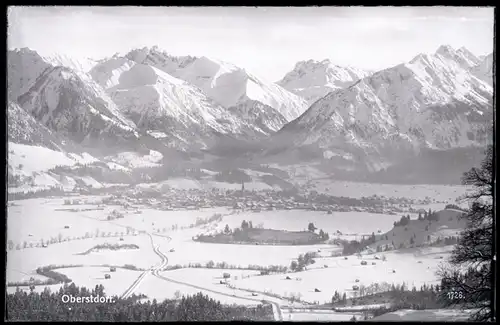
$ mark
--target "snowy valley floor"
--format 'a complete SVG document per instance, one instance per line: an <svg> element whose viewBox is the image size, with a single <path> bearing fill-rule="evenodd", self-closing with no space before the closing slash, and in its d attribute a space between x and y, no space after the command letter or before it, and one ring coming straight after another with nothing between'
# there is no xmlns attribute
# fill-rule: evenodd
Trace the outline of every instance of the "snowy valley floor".
<svg viewBox="0 0 500 325"><path fill-rule="evenodd" d="M399 220L400 216L352 212L336 212L332 215L317 211L291 211L239 212L224 208L213 208L194 211L161 211L140 206L140 215L120 206L106 205L102 210L78 211L65 211L64 198L45 198L13 201L14 205L8 207L7 235L15 247L7 252L7 282L25 282L31 279L46 280L35 271L38 267L52 265L60 266L54 270L69 277L76 285L91 288L102 283L107 294L120 296L128 291L159 300L202 292L224 303L233 304L255 305L264 301L280 307L280 315L276 317L285 321L321 321L348 320L362 315L356 312L306 311L292 308L311 307L314 302L328 303L335 291L352 298L354 284L367 286L374 283L400 284L404 282L411 287L437 283L436 270L450 252L451 247L419 248L387 252L385 261L375 259L375 255L332 257L342 252L338 245L281 246L216 244L193 242L192 237L200 233L224 228L227 223L231 228L241 225L242 220L251 220L254 224L263 223L266 228L300 231L310 222L330 233L339 232L354 235L347 238L353 239L379 231L386 232L392 229L394 221ZM260 271L243 269L251 264L261 266L278 265L287 266L300 255L307 252L320 252L315 264L308 266L306 271L284 274L260 275ZM243 268L238 270L228 269L184 268L173 270L164 270L168 266L199 263L204 265L209 261L223 262ZM207 218L217 213L223 214L222 220L197 227L188 228L198 217ZM78 205L79 210L96 208L100 197L82 197L81 200L87 200L86 204ZM97 249L86 254L81 254L103 244L131 246L135 248L114 250ZM452 314L423 311L422 317L442 319ZM417 314L401 315L395 312L383 316L404 319L420 319ZM109 221L105 218L115 209L125 217ZM37 243L46 242L52 238L61 241L44 247L35 247ZM290 296L300 296L302 303L289 303ZM135 266L137 271L120 267L127 264ZM8 292L16 291L16 286L8 286ZM50 285L51 290L56 290L62 285ZM110 266L118 266L116 272L110 272ZM35 291L42 291L46 286L37 286ZM224 279L223 273L229 273L229 279ZM360 265L361 260L367 261L368 265ZM111 274L111 279L105 279L105 274ZM165 261L165 265L154 271ZM178 230L171 230L176 224Z"/></svg>

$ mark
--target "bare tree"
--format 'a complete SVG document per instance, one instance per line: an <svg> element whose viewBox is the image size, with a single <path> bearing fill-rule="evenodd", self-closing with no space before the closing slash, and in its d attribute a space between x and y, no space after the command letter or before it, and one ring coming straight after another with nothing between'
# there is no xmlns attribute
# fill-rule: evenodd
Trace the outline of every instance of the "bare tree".
<svg viewBox="0 0 500 325"><path fill-rule="evenodd" d="M477 190L467 194L464 199L470 201L470 210L463 216L467 221L467 226L462 232L449 260L449 265L441 268L437 273L441 277L442 299L449 305L461 304L464 308L473 308L478 310L471 315L471 320L482 321L492 320L495 316L493 309L495 287L493 283L493 276L496 264L495 258L493 228L494 230L493 206L493 189L494 185L493 168L493 147L489 146L486 152L486 156L482 163L480 168L474 168L463 174L462 184L472 186Z"/></svg>

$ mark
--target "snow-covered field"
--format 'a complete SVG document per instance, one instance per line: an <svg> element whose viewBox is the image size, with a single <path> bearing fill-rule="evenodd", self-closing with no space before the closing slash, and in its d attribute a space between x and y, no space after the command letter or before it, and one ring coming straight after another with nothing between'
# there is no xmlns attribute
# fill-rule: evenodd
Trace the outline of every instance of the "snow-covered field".
<svg viewBox="0 0 500 325"><path fill-rule="evenodd" d="M8 145L8 149L9 153L8 160L9 165L14 167L14 170L21 174L28 175L34 172L46 171L57 166L72 166L77 163L86 164L97 160L90 155L86 153L79 155L72 153L68 154L43 147L20 144L9 142Z"/></svg>
<svg viewBox="0 0 500 325"><path fill-rule="evenodd" d="M394 215L388 215L363 212L334 212L330 216L326 212L318 211L292 210L277 211L243 212L225 217L219 226L223 228L227 224L232 228L240 226L243 220L252 221L254 226L263 223L264 228L277 229L281 229L291 231L297 231L306 230L309 222L313 222L318 229L323 229L325 232L332 233L338 230L346 234L370 234L379 230L383 232L389 231L393 226L394 221L399 220L402 216Z"/></svg>
<svg viewBox="0 0 500 325"><path fill-rule="evenodd" d="M107 157L106 159L114 162L120 165L130 167L132 168L145 167L159 166L160 161L163 159L163 155L159 152L150 149L150 153L147 155L141 155L137 153L133 152L123 152L119 154L115 157Z"/></svg>
<svg viewBox="0 0 500 325"><path fill-rule="evenodd" d="M223 280L223 273L229 273L230 275L228 282L246 277L254 276L260 274L260 271L246 270L230 270L218 269L196 268L189 268L185 269L181 269L162 272L165 277L182 282L188 282L196 285L209 287L214 290L221 290L220 280ZM210 285L214 285L211 288Z"/></svg>
<svg viewBox="0 0 500 325"><path fill-rule="evenodd" d="M95 208L95 206L88 205L70 206L63 205L64 198L59 199L32 199L15 201L15 206L8 206L7 231L7 238L17 243L21 243L24 241L38 243L42 239L45 241L60 234L64 238L78 236L84 236L86 232L95 232L97 228L102 232L111 232L112 234L125 231L125 228L109 223L93 219L96 215L107 216L112 209L108 208L109 211L103 210L78 212L62 211L56 211L56 209L65 209L76 208L80 209L89 208ZM69 225L69 229L64 228Z"/></svg>
<svg viewBox="0 0 500 325"><path fill-rule="evenodd" d="M106 295L111 296L117 295L118 296L122 295L125 291L140 275L143 271L137 271L119 268L116 269L116 272L110 272L109 268L101 267L78 267L74 268L66 268L55 270L58 272L66 275L74 281L77 286L83 286L87 288L95 288L95 286L101 284L104 286ZM105 274L108 274L112 277L109 279L105 279Z"/></svg>
<svg viewBox="0 0 500 325"><path fill-rule="evenodd" d="M181 282L187 283L212 290L240 297L246 297L254 299L263 299L268 297L262 295L252 296L251 292L246 292L232 289L225 285L220 283L223 278L223 273L229 273L231 277L227 281L228 283L232 283L244 277L255 276L259 275L260 271L245 270L223 269L191 268L181 269L162 272L162 275L170 279ZM249 301L247 304L256 304L256 302Z"/></svg>
<svg viewBox="0 0 500 325"><path fill-rule="evenodd" d="M211 260L215 262L225 262L231 265L246 266L250 264L265 266L274 265L283 265L288 266L292 260L296 258L301 254L319 249L329 248L330 246L323 245L305 246L279 246L257 245L242 245L220 244L214 244L193 242L188 239L179 239L173 236L172 242L167 245L175 249L174 253L168 253L169 263L173 265L178 264L184 265L190 263L194 263L198 262L204 264Z"/></svg>
<svg viewBox="0 0 500 325"><path fill-rule="evenodd" d="M231 297L211 292L180 284L170 282L154 276L152 274L148 274L134 292L144 294L150 299L156 299L159 301L166 299L174 299L176 296L176 292L182 296L190 295L194 295L200 292L210 297L219 301L224 304L252 305L256 305L258 303L251 301L235 297Z"/></svg>
<svg viewBox="0 0 500 325"><path fill-rule="evenodd" d="M285 297L300 293L302 300L310 302L329 302L335 290L353 297L353 284L368 286L374 283L407 283L410 287L439 282L435 274L440 263L450 254L450 247L440 248L409 249L384 253L388 261L375 260L373 255L362 256L369 264L361 267L358 257L331 257L332 252L338 253L342 248L333 245L287 246L212 244L191 241L196 234L223 229L226 224L231 228L239 227L243 220L252 221L254 226L261 224L266 228L294 231L306 230L309 221L330 234L340 231L344 234L352 234L352 239L375 232L385 233L393 229L393 222L401 218L397 215L387 215L362 212L335 212L329 216L326 212L297 210L250 212L238 212L228 208L210 208L191 211L164 211L141 207L131 208L109 204L101 210L70 212L56 209L78 209L95 208L102 197L92 196L79 197L19 200L8 206L7 235L15 244L36 243L60 236L64 238L82 237L87 233L95 235L97 230L113 236L68 241L50 245L46 248L32 248L9 250L7 254L7 282L25 281L32 277L42 279L35 271L37 267L53 264L60 265L83 265L83 267L58 269L57 271L70 277L79 286L93 287L97 284L104 284L107 294L121 295L139 275L140 271L131 271L118 268L109 280L102 279L109 269L96 266L105 264L120 266L131 264L141 268L149 268L161 261L155 253L147 235L126 236L127 227L156 233L160 229L160 236L153 236L154 242L168 258L168 265L213 262L225 262L231 265L246 266L250 264L263 266L276 265L287 266L301 254L321 250L320 257L316 258L316 263L308 266L306 271L288 274L293 280L285 280L286 274L246 277L242 276L259 273L254 271L187 268L161 272L164 277L208 289L204 290L166 281L149 273L135 291L156 299L173 298L177 295L195 294L200 291L224 303L256 304L236 296L270 300L275 299L284 307L287 303L280 299L233 289L219 283L223 272L232 274L229 282L237 288L273 293ZM362 316L353 311L344 313L322 312L293 312L290 320L287 309L283 308L284 321L323 321L350 320L353 315ZM140 249L112 251L104 250L83 255L77 255L103 243L116 244L136 244ZM216 213L224 215L222 221L189 229L181 229L194 223L197 218L208 218ZM441 235L456 234L455 220L446 215L444 226L436 230ZM105 218L114 210L122 212L125 217L109 221ZM64 205L64 199L77 199L88 202L81 205ZM213 290L225 293L231 297L207 291ZM396 229L398 235L404 235L404 229ZM179 228L174 231L171 227L176 224ZM421 199L425 193L416 196ZM11 293L16 288L8 288ZM38 292L44 287L37 287Z"/></svg>
<svg viewBox="0 0 500 325"><path fill-rule="evenodd" d="M143 214L134 214L134 210L127 210L121 206L107 205L102 210L82 211L77 212L67 211L55 211L59 209L87 209L96 208L98 204L64 205L66 199L75 200L75 196L51 199L31 199L14 201L15 205L8 207L7 230L8 239L12 240L16 243L29 242L38 243L41 239L47 240L60 234L65 238L83 236L88 232L93 233L98 229L102 232L115 234L125 232L127 226L143 230L169 228L176 223L180 227L194 223L197 217L206 218L216 213L229 213L227 208L211 208L192 211L163 211L151 209L140 209ZM114 209L124 214L124 218L107 222L106 218ZM98 202L99 197L81 196L76 199L81 201ZM64 229L67 225L70 229Z"/></svg>
<svg viewBox="0 0 500 325"><path fill-rule="evenodd" d="M126 236L122 242L116 237L78 240L49 245L47 248L28 248L21 250L16 250L8 251L7 256L7 282L28 280L37 267L51 265L84 265L88 266L95 265L113 265L122 266L125 264L131 264L141 268L148 268L159 262L159 257L153 252L149 236ZM106 243L111 244L136 244L140 249L104 250L83 255L77 255L85 252L97 245ZM161 238L157 239L154 240L161 241Z"/></svg>
<svg viewBox="0 0 500 325"><path fill-rule="evenodd" d="M438 254L439 248L428 250L418 250L401 253L397 252L386 252L387 261L375 260L373 255L366 256L361 259L350 255L346 261L343 257L317 258L315 264L308 267L307 271L291 274L291 280L286 280L286 275L271 275L263 277L252 277L234 281L236 287L261 291L269 291L284 296L288 294L300 292L304 301L311 301L329 302L335 291L344 292L349 296L353 296L352 285L367 285L385 282L389 283L400 284L404 281L407 285L419 287L425 283L434 284L439 282L435 272L442 260L437 256L448 256L450 247L444 247ZM363 266L359 263L365 259L369 265ZM316 288L322 292L314 292ZM370 265L373 261L377 265ZM359 278L358 284L354 281ZM329 266L324 269L324 265ZM396 273L391 272L396 269Z"/></svg>

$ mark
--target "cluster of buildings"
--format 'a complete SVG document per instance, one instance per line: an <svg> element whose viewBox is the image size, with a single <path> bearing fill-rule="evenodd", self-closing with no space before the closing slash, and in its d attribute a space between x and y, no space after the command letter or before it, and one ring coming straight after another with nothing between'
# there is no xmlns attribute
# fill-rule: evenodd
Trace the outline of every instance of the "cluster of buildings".
<svg viewBox="0 0 500 325"><path fill-rule="evenodd" d="M134 206L146 206L157 209L169 211L180 210L195 210L218 207L229 207L234 209L252 211L256 212L278 210L298 210L323 211L327 213L352 211L389 214L397 214L403 212L407 212L410 206L377 201L371 201L348 198L331 197L323 195L300 195L295 192L266 190L267 191L253 191L245 190L243 184L241 190L224 190L215 188L210 190L190 189L169 189L160 193L148 191L139 191L135 189L121 194L115 194L108 198L103 200L102 204L112 204L134 209Z"/></svg>

